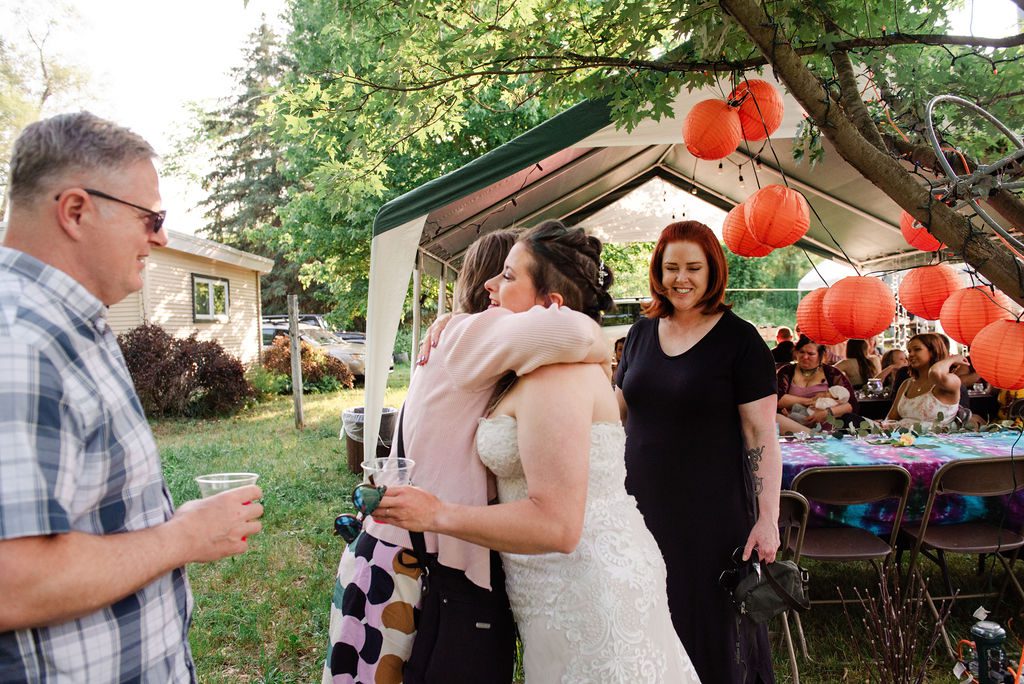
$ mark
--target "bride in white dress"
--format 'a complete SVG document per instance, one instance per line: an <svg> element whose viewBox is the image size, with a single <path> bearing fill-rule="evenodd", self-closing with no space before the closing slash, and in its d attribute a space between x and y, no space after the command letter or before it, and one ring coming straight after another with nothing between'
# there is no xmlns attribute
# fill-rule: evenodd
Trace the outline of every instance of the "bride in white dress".
<svg viewBox="0 0 1024 684"><path fill-rule="evenodd" d="M458 537L502 552L507 588L524 647L526 683L687 683L700 682L671 622L667 603L665 566L656 543L648 531L632 497L625 492L624 433L607 375L591 363L543 367L526 375L504 390L487 418L481 418L476 441L480 458L496 476L499 505L473 507L448 504L415 487L390 487L373 517L412 530L429 530ZM521 312L535 305L565 304L594 316L611 303L606 292L612 277L600 260L600 241L550 220L525 233L510 252L503 272L486 284L493 304Z"/></svg>

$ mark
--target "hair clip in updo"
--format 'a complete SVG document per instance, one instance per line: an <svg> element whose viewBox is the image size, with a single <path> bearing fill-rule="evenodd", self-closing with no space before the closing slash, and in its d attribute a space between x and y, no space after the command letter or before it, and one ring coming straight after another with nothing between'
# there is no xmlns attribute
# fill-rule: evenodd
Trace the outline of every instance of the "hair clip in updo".
<svg viewBox="0 0 1024 684"><path fill-rule="evenodd" d="M597 277L597 283L599 287L604 287L605 275L606 271L605 262L601 259L599 266Z"/></svg>

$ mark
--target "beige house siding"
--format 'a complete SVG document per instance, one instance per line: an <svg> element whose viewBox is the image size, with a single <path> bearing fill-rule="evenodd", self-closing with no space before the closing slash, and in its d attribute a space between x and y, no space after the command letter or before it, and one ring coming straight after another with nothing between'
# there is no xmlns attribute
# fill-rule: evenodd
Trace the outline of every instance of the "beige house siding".
<svg viewBox="0 0 1024 684"><path fill-rule="evenodd" d="M143 320L143 301L142 292L133 292L119 302L108 308L108 321L114 334L120 334L140 325Z"/></svg>
<svg viewBox="0 0 1024 684"><path fill-rule="evenodd" d="M149 321L161 326L170 334L177 337L186 337L196 331L200 340L216 340L231 354L237 356L244 364L256 361L260 352L259 301L259 274L252 270L164 248L148 260L146 272L146 298L149 304L146 314ZM228 281L228 317L226 321L193 320L193 275Z"/></svg>

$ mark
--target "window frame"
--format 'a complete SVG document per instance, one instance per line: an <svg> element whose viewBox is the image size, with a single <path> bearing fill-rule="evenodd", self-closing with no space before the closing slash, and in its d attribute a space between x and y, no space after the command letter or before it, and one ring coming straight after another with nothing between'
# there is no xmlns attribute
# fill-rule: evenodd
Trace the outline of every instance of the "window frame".
<svg viewBox="0 0 1024 684"><path fill-rule="evenodd" d="M201 274L191 273L192 312L193 322L226 322L230 315L230 280L223 278ZM209 289L209 295L208 299L209 307L208 312L202 313L197 311L197 286L201 283L205 283ZM214 288L222 286L224 290L224 314L214 313Z"/></svg>

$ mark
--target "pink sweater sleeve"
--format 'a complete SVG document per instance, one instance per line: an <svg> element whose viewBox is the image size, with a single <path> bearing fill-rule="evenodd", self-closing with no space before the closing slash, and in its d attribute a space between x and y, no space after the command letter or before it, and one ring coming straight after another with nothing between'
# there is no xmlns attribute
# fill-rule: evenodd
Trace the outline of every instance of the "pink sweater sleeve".
<svg viewBox="0 0 1024 684"><path fill-rule="evenodd" d="M445 329L438 348L452 381L460 388L469 391L477 391L492 387L508 370L522 376L544 365L580 362L586 358L591 347L601 334L599 326L587 316L567 308L554 306L546 308L538 305L525 312L515 313L499 308L493 308L479 314L456 316Z"/></svg>

